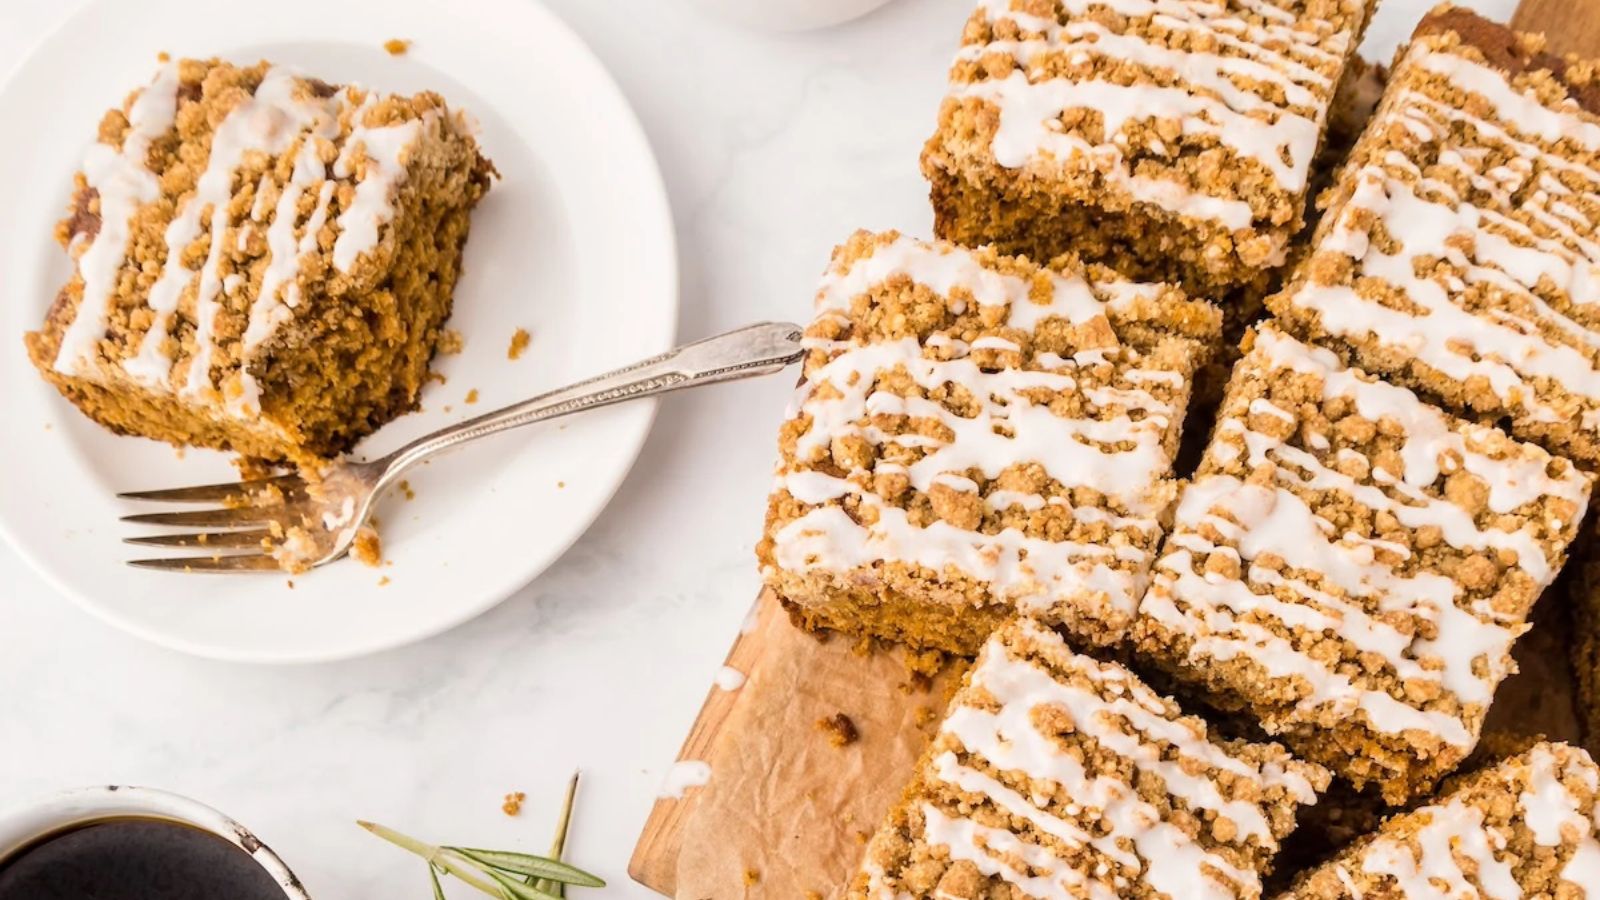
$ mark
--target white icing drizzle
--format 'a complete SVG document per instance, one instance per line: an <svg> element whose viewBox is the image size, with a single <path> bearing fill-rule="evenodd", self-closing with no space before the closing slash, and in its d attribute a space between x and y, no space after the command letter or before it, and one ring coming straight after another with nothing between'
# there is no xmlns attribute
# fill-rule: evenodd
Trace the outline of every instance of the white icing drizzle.
<svg viewBox="0 0 1600 900"><path fill-rule="evenodd" d="M848 314L853 299L894 277L907 277L936 294L949 298L957 287L970 294L979 306L1006 308L1006 326L1030 331L1047 318L1063 318L1076 326L1105 315L1105 309L1087 282L1058 271L1044 270L1051 288L1049 303L1035 303L1031 297L1032 284L1028 280L987 267L966 249L946 244L933 244L900 234L894 240L875 246L871 255L855 261L844 271L830 269L819 288L815 303L817 314ZM964 312L964 301L952 299L949 306L957 313ZM1133 295L1134 288L1119 289Z"/></svg>
<svg viewBox="0 0 1600 900"><path fill-rule="evenodd" d="M337 222L340 231L333 248L333 263L340 272L349 272L361 254L369 252L377 246L381 227L389 222L394 215L393 192L404 179L406 154L418 138L425 123L431 123L439 114L431 110L421 118L393 125L370 127L363 123L367 112L376 100L373 94L353 115L355 126L334 166L334 174L340 178L351 178L355 173L357 147L366 161L366 168L356 187L351 205L342 211Z"/></svg>
<svg viewBox="0 0 1600 900"><path fill-rule="evenodd" d="M324 98L299 89L302 80L292 70L270 67L252 96L239 103L214 129L208 158L193 190L165 229L166 260L147 296L152 322L121 366L134 379L153 390L171 392L174 361L169 339L181 299L192 291L196 322L194 354L177 392L190 402L210 402L220 296L248 289L244 273L221 274L222 255L231 247L243 251L255 234L265 234L268 255L260 289L252 300L240 351L246 354L263 344L301 301L297 278L302 256L317 249L318 233L326 226L337 181L355 179L357 153L366 158L350 206L340 214L333 256L342 269L375 246L381 227L393 217L392 195L404 176L405 155L438 112L398 125L370 128L361 124L362 109L329 178L320 156L329 142L338 139L345 92ZM83 170L89 187L98 192L102 223L77 260L85 285L84 298L64 332L55 367L67 374L86 375L105 332L112 290L128 259L130 222L140 206L160 198L157 176L146 168L150 144L173 127L177 102L177 65L163 66L152 85L137 95L128 110L129 128L120 149L98 144L88 153ZM240 167L255 154L277 156L293 152L292 173L273 203L271 174L262 177L247 217L235 223L227 213ZM225 409L231 415L249 418L259 414L259 388L241 365L235 391L226 391ZM210 248L198 270L186 265L183 252L205 236ZM313 191L317 201L299 229L301 200Z"/></svg>
<svg viewBox="0 0 1600 900"><path fill-rule="evenodd" d="M76 261L84 292L70 324L64 329L53 368L66 375L88 375L100 341L104 338L114 288L129 251L131 221L141 205L154 202L161 193L156 175L147 167L151 143L170 129L175 119L179 78L176 62L162 67L151 84L139 93L127 110L128 127L120 149L99 142L86 153L83 170L89 188L98 193L100 228Z"/></svg>
<svg viewBox="0 0 1600 900"><path fill-rule="evenodd" d="M320 158L321 144L316 138L332 136L311 134L305 137L296 155L290 178L284 186L274 210L266 237L270 262L264 271L262 283L251 309L251 316L242 340L247 350L258 347L298 304L298 286L295 281L300 265L300 242L295 232L298 221L298 205L303 194L317 186L319 203L312 213L326 215L323 198L331 195L331 190L323 191L320 186L327 182L326 169Z"/></svg>
<svg viewBox="0 0 1600 900"><path fill-rule="evenodd" d="M665 776L658 797L668 799L682 799L691 788L701 787L708 783L712 772L710 764L700 760L680 760L669 769Z"/></svg>
<svg viewBox="0 0 1600 900"><path fill-rule="evenodd" d="M1496 771L1499 785L1516 793L1516 808L1510 823L1489 824L1479 801L1460 792L1406 815L1406 821L1422 823L1406 839L1383 833L1360 851L1355 859L1334 863L1335 872L1357 898L1362 893L1354 888L1358 873L1379 879L1376 886L1386 898L1484 898L1488 900L1518 900L1525 895L1518 879L1519 858L1508 850L1509 830L1526 829L1537 846L1555 848L1564 860L1558 877L1581 890L1578 896L1600 893L1600 848L1594 809L1587 815L1581 812L1582 802L1563 781L1576 778L1585 786L1591 808L1600 773L1585 752L1568 747L1540 743L1525 756L1502 763Z"/></svg>
<svg viewBox="0 0 1600 900"><path fill-rule="evenodd" d="M208 256L200 274L195 296L196 318L196 352L189 369L183 395L198 396L213 387L210 370L215 344L215 320L221 305L216 301L219 285L218 272L226 230L230 223L224 212L231 196L233 175L249 151L256 150L276 156L286 151L303 132L324 130L336 122L338 101L293 96L299 78L290 70L275 68L268 70L252 98L238 105L216 129L206 170L198 182L188 206L195 209L197 226L199 212L209 205L213 210L210 220L211 241Z"/></svg>
<svg viewBox="0 0 1600 900"><path fill-rule="evenodd" d="M1276 485L1248 484L1225 474L1204 475L1185 491L1153 585L1139 611L1162 630L1193 636L1188 662L1196 666L1245 657L1276 678L1299 678L1306 690L1296 715L1315 722L1327 716L1357 715L1379 733L1422 731L1464 748L1476 742L1476 733L1457 715L1422 708L1369 679L1380 672L1355 673L1310 651L1331 634L1359 653L1377 656L1399 679L1435 683L1467 704L1487 706L1498 683L1508 674L1510 645L1525 627L1519 617L1503 617L1486 605L1469 607L1452 577L1428 571L1400 574L1385 554L1409 555L1399 545L1337 533L1302 497L1332 491L1377 511L1391 513L1405 528L1437 527L1447 545L1469 551L1514 551L1517 565L1543 587L1555 574L1532 522L1514 531L1479 526L1469 511L1428 492L1450 461L1483 480L1491 512L1509 513L1544 497L1562 497L1582 510L1588 497L1588 479L1573 466L1551 476L1549 455L1528 445L1510 445L1508 458L1496 459L1481 450L1492 430L1450 420L1401 387L1366 380L1327 351L1311 348L1268 327L1259 331L1250 364L1269 381L1285 370L1318 376L1325 402L1342 397L1368 421L1390 420L1401 427L1401 473L1373 469L1373 485L1336 470L1325 449L1313 454L1256 430L1237 417L1223 418L1210 453L1229 457L1238 452L1228 439L1242 439L1252 471L1275 464ZM1217 553L1238 558L1243 579L1195 573L1195 559ZM1264 399L1255 401L1249 412L1294 420ZM1395 624L1396 614L1411 622L1426 621L1432 633ZM1255 562L1269 554L1283 561L1282 570ZM1317 583L1283 573L1290 570L1318 573ZM1220 544L1202 537L1202 527L1219 533Z"/></svg>
<svg viewBox="0 0 1600 900"><path fill-rule="evenodd" d="M738 669L725 665L720 667L714 678L714 682L719 689L725 691L735 691L742 687L746 680L746 675Z"/></svg>
<svg viewBox="0 0 1600 900"><path fill-rule="evenodd" d="M1064 679L1012 653L1004 631L986 644L967 689L994 698L997 711L956 701L940 731L958 741L967 759L982 759L995 769L1060 786L1044 795L1069 799L1065 819L1042 799L1031 799L947 750L932 759L932 776L1025 821L1070 848L1091 850L1097 862L1075 868L1045 846L923 803L926 843L947 848L952 859L969 860L988 876L1003 878L1033 898L1122 897L1131 878L1173 898L1225 898L1260 892L1258 876L1199 844L1167 820L1121 776L1088 771L1082 758L1034 725L1034 711L1044 706L1066 715L1071 732L1126 760L1139 773L1159 779L1174 801L1197 815L1208 811L1235 824L1237 846L1277 847L1264 807L1273 788L1302 805L1315 802L1317 788L1301 769L1287 770L1279 759L1257 767L1212 744L1198 720L1178 718L1178 711L1120 666L1069 655ZM1023 639L1044 644L1051 654L1066 652L1066 644L1054 633L1025 620L1012 627ZM1257 786L1241 793L1256 800L1224 798L1215 771ZM1043 875L1018 873L1004 857L1018 856Z"/></svg>
<svg viewBox="0 0 1600 900"><path fill-rule="evenodd" d="M1144 582L1171 463L1162 444L1184 387L1181 373L1142 368L1134 351L1098 347L1067 359L1039 353L1032 368L983 367L965 353L1021 350L1016 340L1002 347L988 335L968 343L935 339L923 346L913 337L873 344L808 339L808 346L832 357L809 371L790 412L808 425L797 437L793 465L779 473L775 488L813 507L774 534L774 555L779 568L792 572L861 573L882 562L908 562L942 575L954 572L986 582L994 598L1038 613L1068 602L1115 622L1131 614ZM829 270L818 295L819 315L841 317L872 288L903 277L944 297L958 313L968 301L1005 310L1004 327L1030 332L1051 317L1082 325L1104 319L1105 306L1083 279L1052 272L1045 304L1033 301L1033 281L987 269L967 250L900 237L843 269ZM976 493L973 470L992 480L1018 464L1034 464L1066 488L1088 488L1106 496L1106 505L1070 507L1062 496L1050 499L1079 522L1108 522L1120 532L1106 542L1037 539L1011 527L992 535L940 521L914 526L904 510L876 495L873 476L903 475L913 490ZM918 449L921 458L904 466L879 459L843 478L806 468L843 438ZM920 392L934 397L947 388L961 389L977 401L975 415L958 415L936 400L899 394L879 383L889 372L908 379ZM1029 493L997 490L983 501L992 508L1044 508L1045 497ZM1093 406L1078 417L1058 413L1038 398L1041 391L1051 395L1077 393ZM890 433L872 423L886 416L939 424L938 433ZM852 496L865 516L850 517L836 502ZM1112 376L1145 388L1104 384Z"/></svg>
<svg viewBox="0 0 1600 900"><path fill-rule="evenodd" d="M173 361L165 347L172 318L186 289L193 285L196 323L194 352L181 393L187 399L199 398L215 387L211 375L219 292L225 287L219 273L227 229L233 224L226 210L233 196L236 173L250 153L277 155L286 151L306 133L325 133L337 127L338 99L295 95L300 77L290 69L275 67L268 70L252 96L236 105L215 129L206 166L196 183L195 190L165 230L167 258L162 273L150 290L147 303L155 314L137 353L124 362L125 371L151 388L166 389ZM210 237L208 255L197 273L183 262L184 250L208 230ZM236 414L250 414L251 404L230 404Z"/></svg>
<svg viewBox="0 0 1600 900"><path fill-rule="evenodd" d="M1600 403L1600 336L1568 312L1600 302L1600 245L1593 236L1600 219L1600 170L1582 159L1552 148L1560 141L1592 153L1600 146L1600 125L1573 106L1547 107L1533 94L1513 87L1503 72L1418 40L1399 64L1401 69L1422 69L1482 101L1488 116L1448 106L1417 90L1393 91L1368 133L1380 133L1391 124L1403 125L1416 145L1392 150L1350 174L1357 186L1317 249L1354 258L1354 276L1392 285L1414 309L1397 309L1359 296L1351 286L1308 281L1290 296L1292 304L1315 313L1323 330L1417 360L1454 381L1479 380L1510 410L1532 421L1600 429L1593 406ZM1381 251L1369 238L1381 225L1395 245ZM1575 417L1561 401L1571 396L1592 408ZM1470 203L1445 175L1470 185L1476 199ZM1509 163L1489 168L1490 149L1512 156ZM1429 257L1447 264L1437 270L1417 265ZM1435 159L1426 173L1414 161Z"/></svg>
<svg viewBox="0 0 1600 900"><path fill-rule="evenodd" d="M1021 40L1000 40L962 47L957 60L975 61L995 52L1012 55L1020 66L1003 78L951 83L952 98L976 97L998 108L1000 120L991 146L997 163L1008 168L1076 166L1093 169L1133 199L1184 216L1212 220L1231 230L1248 228L1255 217L1248 203L1238 197L1211 195L1176 178L1134 174L1118 133L1127 122L1161 119L1180 121L1184 135L1207 134L1239 157L1259 163L1286 193L1304 191L1333 89L1332 79L1306 62L1338 67L1349 46L1353 30L1336 31L1330 22L1300 16L1262 2L1209 3L1202 0L1067 0L1059 5L1070 20L1064 23L1011 10L1010 0L981 0L979 7L991 23L1009 20L1027 36ZM1034 78L1034 63L1049 55L1063 56L1075 63L1102 56L1175 76L1182 84L1168 88L1151 81L1125 85L1102 79ZM1153 27L1211 42L1220 52L1174 50L1132 32L1116 33L1086 15L1092 7L1108 7L1122 16L1149 17ZM1069 109L1091 109L1103 117L1106 140L1098 145L1061 127L1061 115ZM1273 21L1265 26L1247 22L1239 12L1255 13ZM1357 28L1364 11L1357 4L1347 10Z"/></svg>

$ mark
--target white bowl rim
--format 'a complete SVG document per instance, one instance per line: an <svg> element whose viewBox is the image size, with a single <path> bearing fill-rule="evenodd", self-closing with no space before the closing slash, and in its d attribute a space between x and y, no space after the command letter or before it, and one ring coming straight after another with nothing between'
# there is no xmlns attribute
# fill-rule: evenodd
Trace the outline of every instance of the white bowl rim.
<svg viewBox="0 0 1600 900"><path fill-rule="evenodd" d="M0 863L14 853L63 830L111 818L131 816L169 820L193 826L225 840L250 855L282 889L287 900L311 900L308 893L282 859L246 827L213 807L173 792L147 787L111 784L68 789L0 811Z"/></svg>

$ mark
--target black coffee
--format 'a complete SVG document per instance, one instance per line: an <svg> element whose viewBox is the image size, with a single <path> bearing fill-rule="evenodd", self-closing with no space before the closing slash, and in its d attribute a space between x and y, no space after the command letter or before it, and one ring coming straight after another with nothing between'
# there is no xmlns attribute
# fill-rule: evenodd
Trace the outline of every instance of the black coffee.
<svg viewBox="0 0 1600 900"><path fill-rule="evenodd" d="M211 833L179 823L151 818L118 818L93 822L51 835L0 861L0 900L266 900L284 900L284 890L243 850Z"/></svg>

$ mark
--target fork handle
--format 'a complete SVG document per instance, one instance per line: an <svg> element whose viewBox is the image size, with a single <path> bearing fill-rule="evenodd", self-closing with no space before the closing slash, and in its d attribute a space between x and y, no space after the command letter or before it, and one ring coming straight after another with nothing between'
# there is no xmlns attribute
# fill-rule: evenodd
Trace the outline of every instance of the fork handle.
<svg viewBox="0 0 1600 900"><path fill-rule="evenodd" d="M801 327L787 323L759 323L675 348L663 354L479 416L422 437L398 449L384 460L384 481L392 480L402 471L436 453L513 428L591 409L701 385L775 373L802 358Z"/></svg>

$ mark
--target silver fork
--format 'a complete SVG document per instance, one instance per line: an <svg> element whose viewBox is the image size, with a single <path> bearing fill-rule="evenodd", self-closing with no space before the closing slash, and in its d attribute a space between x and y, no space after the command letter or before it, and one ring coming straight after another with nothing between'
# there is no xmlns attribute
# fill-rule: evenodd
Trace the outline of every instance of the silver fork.
<svg viewBox="0 0 1600 900"><path fill-rule="evenodd" d="M778 372L801 357L801 327L786 323L760 323L686 345L632 365L479 416L419 438L381 458L365 462L334 460L312 484L295 474L231 483L118 494L122 500L222 504L221 508L128 515L121 520L137 524L213 530L125 538L128 543L211 551L208 555L128 561L131 566L170 571L216 573L278 571L286 566L312 568L337 560L349 551L359 527L368 520L377 498L415 465L441 452L502 431L587 410L695 386Z"/></svg>

